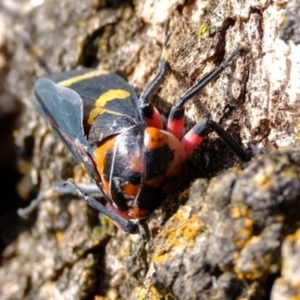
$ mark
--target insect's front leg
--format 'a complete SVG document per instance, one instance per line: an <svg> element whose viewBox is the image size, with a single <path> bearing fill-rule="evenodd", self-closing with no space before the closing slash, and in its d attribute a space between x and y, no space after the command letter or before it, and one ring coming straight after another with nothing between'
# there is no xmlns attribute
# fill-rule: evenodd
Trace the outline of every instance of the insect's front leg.
<svg viewBox="0 0 300 300"><path fill-rule="evenodd" d="M150 103L150 98L157 93L159 87L162 82L168 66L167 59L167 52L166 47L168 39L168 33L169 23L168 19L165 23L164 32L164 40L163 44L161 58L158 67L158 71L156 75L153 79L147 86L139 97L138 104L141 113L149 127L155 127L159 129L163 129L163 121L158 110Z"/></svg>
<svg viewBox="0 0 300 300"><path fill-rule="evenodd" d="M129 261L133 262L138 258L148 242L150 241L150 233L148 225L147 220L139 220L137 224L139 231L139 232L141 235L141 241L134 254L129 257Z"/></svg>
<svg viewBox="0 0 300 300"><path fill-rule="evenodd" d="M109 209L100 203L100 202L84 193L74 182L74 181L70 179L68 180L67 180L65 184L71 186L83 200L84 200L92 207L98 211L104 214L110 218L115 222L125 231L129 233L134 234L139 232L139 229L137 224L131 221L124 219L118 215L113 211Z"/></svg>
<svg viewBox="0 0 300 300"><path fill-rule="evenodd" d="M179 98L173 106L170 112L168 119L167 130L180 140L182 137L184 121L184 110L186 102L194 96L202 91L206 85L219 76L222 71L226 68L237 54L244 49L238 47L234 49L227 59L223 61L220 65L209 72Z"/></svg>

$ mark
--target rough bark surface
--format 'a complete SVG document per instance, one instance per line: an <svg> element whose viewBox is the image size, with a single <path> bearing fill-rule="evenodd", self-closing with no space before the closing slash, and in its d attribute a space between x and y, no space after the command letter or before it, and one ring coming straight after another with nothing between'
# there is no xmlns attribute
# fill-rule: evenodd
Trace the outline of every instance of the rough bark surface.
<svg viewBox="0 0 300 300"><path fill-rule="evenodd" d="M300 109L299 1L223 1L145 0L141 1L59 0L29 1L5 0L0 3L0 175L1 182L0 245L2 250L0 272L0 299L270 299L275 300L300 297L300 226L300 155L298 134ZM210 118L222 125L244 148L250 150L256 155L251 162L244 164L213 133L187 163L187 172L182 185L149 220L153 240L136 262L127 261L139 242L139 237L117 230L112 222L73 197L63 197L51 189L57 182L71 177L83 183L90 181L64 147L56 139L36 112L32 89L37 78L50 74L79 67L101 68L120 74L130 82L139 94L154 75L161 52L164 19L170 17L170 36L168 44L168 59L170 67L161 89L153 101L162 113L167 114L173 102L207 72L222 62L238 44L245 49L221 75L187 105L187 129L202 119ZM25 221L17 216L16 209L42 193L45 199L34 213Z"/></svg>

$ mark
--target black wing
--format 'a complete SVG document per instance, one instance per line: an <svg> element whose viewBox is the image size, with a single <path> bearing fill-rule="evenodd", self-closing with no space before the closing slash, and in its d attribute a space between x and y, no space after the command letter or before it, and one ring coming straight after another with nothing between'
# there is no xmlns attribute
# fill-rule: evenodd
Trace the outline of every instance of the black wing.
<svg viewBox="0 0 300 300"><path fill-rule="evenodd" d="M83 103L81 98L77 93L70 89L59 86L47 78L43 78L38 80L35 86L35 94L38 101L38 109L49 122L53 130L69 149L77 161L84 164L86 170L92 178L94 178L99 184L99 179L95 171L94 163L92 157L92 148L85 137L83 127Z"/></svg>
<svg viewBox="0 0 300 300"><path fill-rule="evenodd" d="M115 89L128 92L128 96L125 98L119 99L116 94L115 99L111 98L109 102L104 107L116 113L123 114L134 120L138 123L144 123L144 120L139 110L137 102L138 102L138 98L134 89L126 80L115 74L110 74L100 70L95 70L83 69L81 70L74 70L51 76L50 79L60 85L71 89L78 93L83 100L84 108L84 118L86 118L86 111L88 114L93 107L94 109L95 102L100 96L106 94Z"/></svg>

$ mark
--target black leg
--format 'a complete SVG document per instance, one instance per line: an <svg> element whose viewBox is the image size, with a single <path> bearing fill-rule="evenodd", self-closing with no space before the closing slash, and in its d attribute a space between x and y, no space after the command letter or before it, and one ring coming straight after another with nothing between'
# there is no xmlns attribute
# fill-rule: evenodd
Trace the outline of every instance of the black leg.
<svg viewBox="0 0 300 300"><path fill-rule="evenodd" d="M163 128L163 123L159 114L157 110L153 106L150 102L151 96L155 95L163 79L168 66L167 60L167 54L166 47L168 39L169 20L166 20L164 28L164 39L161 58L159 62L159 66L158 72L154 78L146 87L140 96L138 101L138 105L142 114L149 126L153 126L159 128Z"/></svg>
<svg viewBox="0 0 300 300"><path fill-rule="evenodd" d="M167 128L170 133L174 134L177 138L181 139L183 126L184 108L185 103L195 95L201 91L204 87L218 76L219 76L222 71L229 65L232 60L243 48L237 47L229 56L226 60L222 62L219 66L215 68L207 74L197 83L188 90L183 96L179 98L173 106L169 115Z"/></svg>
<svg viewBox="0 0 300 300"><path fill-rule="evenodd" d="M244 161L249 161L253 155L244 151L238 143L219 125L215 122L211 120L207 120L201 122L197 124L186 134L182 140L182 143L187 155L191 154L197 146L198 147L202 143L205 137L209 132L213 131L217 133L218 135L224 142L227 145Z"/></svg>
<svg viewBox="0 0 300 300"><path fill-rule="evenodd" d="M90 197L86 194L75 184L73 180L69 179L70 180L67 180L65 184L70 186L76 191L78 195L84 199L90 206L106 215L118 224L121 228L127 232L134 234L138 232L138 225L132 221L126 220L122 218L121 217L110 210L106 208L106 207L96 200L94 198Z"/></svg>
<svg viewBox="0 0 300 300"><path fill-rule="evenodd" d="M139 233L141 234L142 239L134 254L133 255L129 257L129 261L133 262L139 257L141 253L144 249L146 245L150 240L150 234L148 225L146 220L139 220L137 224L139 229Z"/></svg>

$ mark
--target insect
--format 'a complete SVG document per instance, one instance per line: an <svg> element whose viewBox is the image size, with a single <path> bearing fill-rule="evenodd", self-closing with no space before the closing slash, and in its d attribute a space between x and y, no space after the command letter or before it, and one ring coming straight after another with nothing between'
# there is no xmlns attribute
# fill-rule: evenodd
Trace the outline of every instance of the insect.
<svg viewBox="0 0 300 300"><path fill-rule="evenodd" d="M97 70L77 70L63 73L47 78L40 78L35 85L35 94L40 110L56 134L64 143L71 152L77 161L83 163L86 170L90 176L96 183L106 200L107 204L103 204L85 194L71 181L68 182L89 204L115 221L118 226L130 233L141 233L146 243L148 236L147 225L145 221L153 211L159 207L164 199L176 186L180 181L185 160L202 142L208 132L215 131L222 139L242 160L247 161L250 157L218 124L211 120L206 120L197 124L183 136L184 114L185 103L201 90L224 70L241 49L237 48L231 53L227 59L203 78L179 98L172 108L166 125L163 121L159 113L150 102L150 98L156 93L167 68L167 62L163 54L159 64L158 73L139 97L130 84L117 75ZM165 49L167 37L164 42Z"/></svg>

